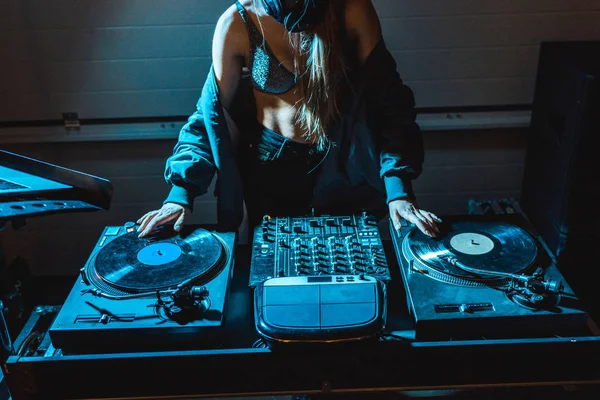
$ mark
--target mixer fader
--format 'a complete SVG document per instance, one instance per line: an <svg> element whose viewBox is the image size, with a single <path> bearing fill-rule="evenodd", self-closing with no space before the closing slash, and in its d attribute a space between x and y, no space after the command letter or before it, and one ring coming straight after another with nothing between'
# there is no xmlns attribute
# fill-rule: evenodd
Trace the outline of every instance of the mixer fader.
<svg viewBox="0 0 600 400"><path fill-rule="evenodd" d="M390 280L389 271L376 220L373 216L365 213L361 215L340 216L276 217L264 216L261 224L254 229L250 282L252 287L261 282L273 277L335 275L355 275L366 274L385 281Z"/></svg>

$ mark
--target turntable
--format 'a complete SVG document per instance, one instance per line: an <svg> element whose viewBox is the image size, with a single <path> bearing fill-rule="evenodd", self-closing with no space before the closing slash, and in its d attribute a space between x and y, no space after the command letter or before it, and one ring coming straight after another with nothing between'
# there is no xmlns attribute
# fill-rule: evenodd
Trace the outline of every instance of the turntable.
<svg viewBox="0 0 600 400"><path fill-rule="evenodd" d="M578 300L556 267L539 239L523 217L517 214L497 216L466 216L446 217L441 227L441 234L436 238L430 238L414 227L406 224L397 232L392 228L392 236L407 296L408 306L416 325L416 337L422 340L517 338L576 334L586 332L588 316L580 307Z"/></svg>
<svg viewBox="0 0 600 400"><path fill-rule="evenodd" d="M226 297L233 271L233 260L236 238L235 234L210 231L201 227L187 226L181 234L175 235L171 227L162 227L150 238L139 239L135 223L128 223L123 226L106 227L81 273L80 279L74 286L49 331L54 346L66 353L74 353L167 350L214 345L223 324L226 307Z"/></svg>

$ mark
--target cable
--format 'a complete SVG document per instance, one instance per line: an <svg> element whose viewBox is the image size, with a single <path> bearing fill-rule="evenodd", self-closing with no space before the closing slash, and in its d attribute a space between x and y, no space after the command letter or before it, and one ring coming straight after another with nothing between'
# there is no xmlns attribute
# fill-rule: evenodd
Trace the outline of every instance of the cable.
<svg viewBox="0 0 600 400"><path fill-rule="evenodd" d="M16 353L19 356L23 356L25 355L27 350L31 347L31 345L41 337L42 333L37 331L33 331L25 338L19 347Z"/></svg>
<svg viewBox="0 0 600 400"><path fill-rule="evenodd" d="M264 340L259 338L253 343L252 348L268 348L267 342L266 344L264 341Z"/></svg>
<svg viewBox="0 0 600 400"><path fill-rule="evenodd" d="M389 332L385 332L381 334L380 339L382 341L395 341L408 342L412 342L413 340L403 337Z"/></svg>
<svg viewBox="0 0 600 400"><path fill-rule="evenodd" d="M8 331L8 326L4 317L3 310L4 306L2 301L0 301L0 341L4 350L10 354L14 353L14 349L9 330Z"/></svg>

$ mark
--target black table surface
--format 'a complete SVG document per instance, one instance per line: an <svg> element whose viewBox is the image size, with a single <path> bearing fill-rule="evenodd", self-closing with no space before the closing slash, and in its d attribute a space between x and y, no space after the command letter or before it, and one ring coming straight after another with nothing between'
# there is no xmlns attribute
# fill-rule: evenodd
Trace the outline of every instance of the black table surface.
<svg viewBox="0 0 600 400"><path fill-rule="evenodd" d="M530 338L425 342L406 339L414 335L414 326L408 313L403 285L397 265L390 263L392 279L388 286L388 314L386 331L399 337L393 339L338 345L303 348L265 348L252 346L259 338L254 328L252 290L248 287L250 246L239 246L236 250L236 261L221 345L217 348L164 352L67 355L44 357L9 357L7 364L8 378L14 399L141 398L276 394L329 392L340 393L364 391L499 387L508 386L600 384L600 337L594 335L568 338ZM395 260L391 241L383 240L389 260Z"/></svg>

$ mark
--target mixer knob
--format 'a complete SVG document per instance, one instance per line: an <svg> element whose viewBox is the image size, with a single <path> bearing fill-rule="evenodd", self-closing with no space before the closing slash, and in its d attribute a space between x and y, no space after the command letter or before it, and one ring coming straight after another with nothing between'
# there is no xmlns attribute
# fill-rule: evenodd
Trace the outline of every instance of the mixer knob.
<svg viewBox="0 0 600 400"><path fill-rule="evenodd" d="M318 220L311 220L310 222L310 226L314 228L318 228L321 227L320 221Z"/></svg>
<svg viewBox="0 0 600 400"><path fill-rule="evenodd" d="M307 275L309 272L304 266L296 264L296 270L299 275Z"/></svg>
<svg viewBox="0 0 600 400"><path fill-rule="evenodd" d="M361 264L356 264L355 269L355 271L361 272L365 272L367 271L367 267Z"/></svg>
<svg viewBox="0 0 600 400"><path fill-rule="evenodd" d="M285 239L280 239L279 244L280 246L284 248L288 247L287 242L286 243Z"/></svg>
<svg viewBox="0 0 600 400"><path fill-rule="evenodd" d="M335 269L336 272L347 273L349 272L347 266L342 264L338 264Z"/></svg>
<svg viewBox="0 0 600 400"><path fill-rule="evenodd" d="M311 269L309 261L310 260L303 258L296 260L296 266L300 268L307 268Z"/></svg>
<svg viewBox="0 0 600 400"><path fill-rule="evenodd" d="M294 226L293 230L295 234L296 233L305 233L302 227L303 226Z"/></svg>
<svg viewBox="0 0 600 400"><path fill-rule="evenodd" d="M126 222L124 225L125 230L129 233L134 231L136 227L136 223L134 222Z"/></svg>
<svg viewBox="0 0 600 400"><path fill-rule="evenodd" d="M376 257L372 257L371 260L371 264L374 265L381 265L385 264L385 259L380 258Z"/></svg>

